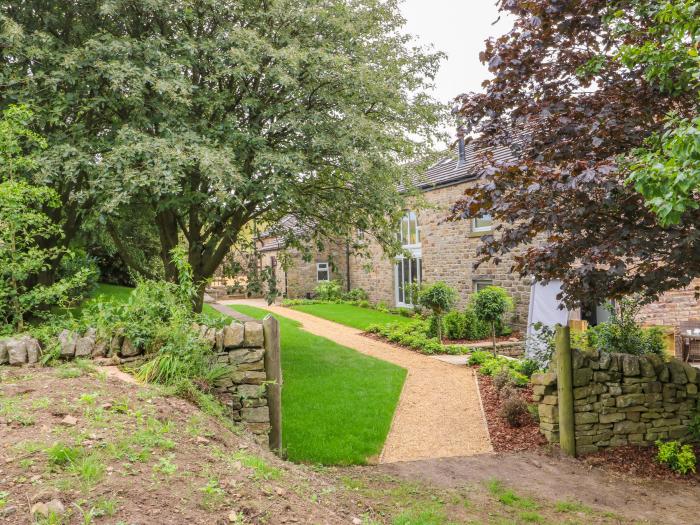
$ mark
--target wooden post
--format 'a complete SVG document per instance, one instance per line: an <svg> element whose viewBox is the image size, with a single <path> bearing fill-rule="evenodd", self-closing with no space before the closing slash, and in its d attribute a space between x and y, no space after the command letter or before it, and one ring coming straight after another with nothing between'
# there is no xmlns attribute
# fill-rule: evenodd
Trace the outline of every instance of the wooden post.
<svg viewBox="0 0 700 525"><path fill-rule="evenodd" d="M576 453L574 410L572 357L570 345L570 328L558 325L556 327L555 343L557 378L560 448L565 454L575 457Z"/></svg>
<svg viewBox="0 0 700 525"><path fill-rule="evenodd" d="M264 342L265 348L264 362L266 372L268 405L270 421L269 448L279 455L282 448L282 412L281 395L283 379L282 375L279 320L268 314L263 321Z"/></svg>

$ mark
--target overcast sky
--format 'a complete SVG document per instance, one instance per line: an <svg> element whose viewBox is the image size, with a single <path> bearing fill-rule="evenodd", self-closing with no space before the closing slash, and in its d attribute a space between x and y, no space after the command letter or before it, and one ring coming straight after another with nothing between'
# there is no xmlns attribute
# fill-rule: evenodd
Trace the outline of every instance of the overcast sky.
<svg viewBox="0 0 700 525"><path fill-rule="evenodd" d="M495 25L491 25L499 16L494 0L405 0L401 10L407 20L406 31L418 37L421 43L434 45L436 49L447 53L448 57L443 63L436 80L435 98L445 103L450 102L455 96L468 91L482 91L481 82L489 76L488 69L479 62L479 53L484 49L484 41L490 36L497 36L507 32L512 24L512 20L504 17Z"/></svg>

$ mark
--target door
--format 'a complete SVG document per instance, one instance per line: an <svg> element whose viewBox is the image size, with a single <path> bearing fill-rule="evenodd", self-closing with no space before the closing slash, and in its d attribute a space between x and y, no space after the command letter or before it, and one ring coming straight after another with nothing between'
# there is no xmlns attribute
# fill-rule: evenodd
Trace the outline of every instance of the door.
<svg viewBox="0 0 700 525"><path fill-rule="evenodd" d="M420 284L422 281L422 259L420 256L406 257L397 257L395 264L396 307L412 307L414 300L411 294L410 284L415 283Z"/></svg>

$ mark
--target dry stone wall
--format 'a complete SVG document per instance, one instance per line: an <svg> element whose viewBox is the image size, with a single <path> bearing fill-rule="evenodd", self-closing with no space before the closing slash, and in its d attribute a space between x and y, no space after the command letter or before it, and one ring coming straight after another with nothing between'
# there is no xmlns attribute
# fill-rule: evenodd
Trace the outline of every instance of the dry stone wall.
<svg viewBox="0 0 700 525"><path fill-rule="evenodd" d="M214 386L214 394L230 408L232 419L259 437L260 442L265 442L270 428L270 418L265 384L267 376L265 368L265 343L262 323L252 321L243 323L235 321L228 326L218 328L193 324L193 329L199 332L201 338L211 344L218 362L231 366L233 371L231 375L218 381ZM61 359L68 360L79 358L92 358L97 364L116 365L145 360L144 352L120 330L106 337L99 336L95 329L90 328L83 334L64 330L58 337ZM40 360L42 351L39 340L26 336L0 340L0 365L23 366L36 365Z"/></svg>
<svg viewBox="0 0 700 525"><path fill-rule="evenodd" d="M573 385L576 449L578 454L594 452L605 448L630 444L649 445L660 439L683 439L689 436L688 424L698 408L698 385L700 377L696 368L675 359L665 362L661 357L654 355L639 356L595 351L586 353L573 349ZM559 442L557 379L555 371L532 376L534 399L538 404L541 431L550 442Z"/></svg>

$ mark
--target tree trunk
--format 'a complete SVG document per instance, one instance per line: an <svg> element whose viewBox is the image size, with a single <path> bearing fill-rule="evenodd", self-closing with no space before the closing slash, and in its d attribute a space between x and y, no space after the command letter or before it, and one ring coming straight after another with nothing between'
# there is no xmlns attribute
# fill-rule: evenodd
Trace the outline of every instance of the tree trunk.
<svg viewBox="0 0 700 525"><path fill-rule="evenodd" d="M496 347L497 349L496 342L496 324L494 321L492 324L491 322L492 328L492 341L493 345L492 350L493 356L496 356Z"/></svg>
<svg viewBox="0 0 700 525"><path fill-rule="evenodd" d="M171 251L178 246L178 228L177 221L173 213L165 211L156 214L156 223L160 239L161 251L160 255L163 262L165 273L165 277L167 281L174 282L178 282L178 274L177 269L172 260Z"/></svg>

